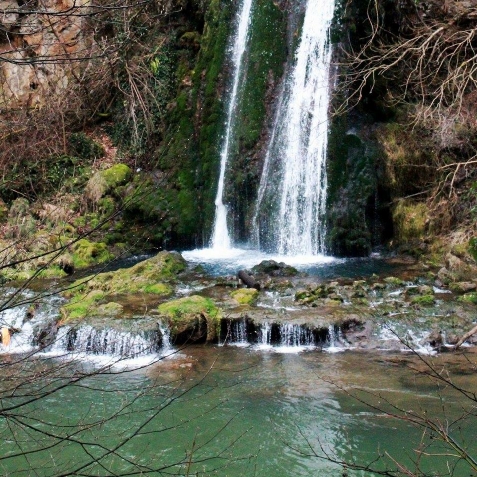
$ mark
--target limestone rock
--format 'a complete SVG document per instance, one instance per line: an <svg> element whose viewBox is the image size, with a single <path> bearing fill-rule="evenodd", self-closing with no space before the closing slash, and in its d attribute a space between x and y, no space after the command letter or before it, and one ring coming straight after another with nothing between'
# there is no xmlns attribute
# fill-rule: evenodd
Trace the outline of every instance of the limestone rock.
<svg viewBox="0 0 477 477"><path fill-rule="evenodd" d="M19 8L15 0L0 0L0 24L6 31L12 31L13 39L0 45L3 56L7 59L0 66L0 88L2 95L0 107L40 107L50 95L59 97L66 92L70 84L70 79L84 67L83 62L73 61L61 61L63 59L76 58L89 54L94 40L92 30L87 28L88 18L85 14L90 4L90 0L45 0L30 14L27 9L21 18L14 10ZM55 61L32 63L28 59L33 55L39 58L54 58L60 61ZM16 48L17 43L14 35L18 35L23 45L21 49ZM75 14L81 8L81 15Z"/></svg>
<svg viewBox="0 0 477 477"><path fill-rule="evenodd" d="M19 8L17 1L13 0L0 0L0 22L2 26L6 31L10 31L13 26L18 22L19 16L18 12Z"/></svg>

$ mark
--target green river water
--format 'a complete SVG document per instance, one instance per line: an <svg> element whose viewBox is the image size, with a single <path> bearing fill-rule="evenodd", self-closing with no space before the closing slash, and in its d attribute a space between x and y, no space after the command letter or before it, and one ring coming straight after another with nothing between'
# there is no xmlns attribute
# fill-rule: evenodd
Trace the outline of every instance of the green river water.
<svg viewBox="0 0 477 477"><path fill-rule="evenodd" d="M401 354L344 352L334 354L315 351L291 354L234 347L190 346L172 357L140 370L113 368L112 373L89 377L28 404L23 402L65 382L63 377L97 369L84 363L42 359L20 365L35 378L16 389L12 397L2 400L2 407L13 406L1 419L0 474L4 476L108 475L198 475L278 477L372 475L368 472L346 470L343 466L322 458L324 449L332 459L369 463L385 452L384 461L374 466L396 468L392 458L412 468L419 445L433 445L422 449L429 453L445 453L438 439L431 439L410 423L390 417L382 410L392 410L391 405L420 414L447 424L466 413L470 413L450 426L448 431L476 455L475 426L475 402L450 389L438 385L423 374L429 368L416 356ZM428 358L437 371L450 371L455 383L471 390L476 390L475 354L462 353ZM419 466L430 475L474 476L470 467L461 462L454 468L455 459L448 456L422 457ZM15 375L2 383L4 390L19 383ZM40 373L53 369L57 379L41 378ZM364 400L379 410L359 401Z"/></svg>

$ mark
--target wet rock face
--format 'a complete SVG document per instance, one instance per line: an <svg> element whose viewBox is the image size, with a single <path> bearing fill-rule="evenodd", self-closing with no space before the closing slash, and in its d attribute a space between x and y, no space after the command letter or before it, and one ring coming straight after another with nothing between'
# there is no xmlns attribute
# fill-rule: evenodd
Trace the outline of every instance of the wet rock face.
<svg viewBox="0 0 477 477"><path fill-rule="evenodd" d="M49 93L57 95L68 89L72 75L78 72L82 62L68 61L72 58L76 59L81 55L88 55L92 45L92 33L86 27L87 16L75 14L79 12L83 14L90 4L90 0L44 0L30 12L23 7L21 16L19 4L13 0L2 0L0 4L0 22L3 30L9 33L0 37L0 50L6 59L0 67L0 88L2 95L0 102L0 107L33 107L43 105ZM54 61L31 63L31 57L56 59L60 62Z"/></svg>

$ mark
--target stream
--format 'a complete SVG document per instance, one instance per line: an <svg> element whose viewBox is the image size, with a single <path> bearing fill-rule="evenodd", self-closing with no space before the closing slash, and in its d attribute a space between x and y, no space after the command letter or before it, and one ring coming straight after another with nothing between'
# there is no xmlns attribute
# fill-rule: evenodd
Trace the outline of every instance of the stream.
<svg viewBox="0 0 477 477"><path fill-rule="evenodd" d="M351 352L334 354L312 351L295 354L283 354L232 347L189 346L147 367L140 370L118 366L109 373L89 377L77 385L65 387L40 401L23 407L21 421L1 420L0 473L5 476L96 475L136 475L141 469L152 475L291 476L343 475L343 466L322 458L325 451L331 460L351 460L365 464L375 460L379 453L387 452L389 456L375 464L378 468L393 467L392 458L411 467L420 442L428 453L441 451L438 441L422 437L422 431L385 413L390 407L386 402L403 409L451 421L473 406L459 394L436 383L423 374L427 367L415 356ZM452 370L455 383L468 389L476 389L476 372L470 372L464 356L453 354L432 358L431 365ZM473 422L464 419L449 428L475 452ZM422 458L421 465L428 475L447 475L445 458ZM59 441L41 432L67 433L68 425L77 431L72 441ZM93 371L100 365L72 360L69 364L77 371ZM58 359L42 359L42 365L58 371ZM453 475L467 477L470 469L458 464ZM96 447L98 437L102 446L117 449L111 455ZM91 455L97 456L100 464L87 465ZM347 475L373 475L349 470ZM45 450L25 456L26 451L38 450L43 446ZM23 456L9 458L21 448ZM4 406L13 399L2 399Z"/></svg>

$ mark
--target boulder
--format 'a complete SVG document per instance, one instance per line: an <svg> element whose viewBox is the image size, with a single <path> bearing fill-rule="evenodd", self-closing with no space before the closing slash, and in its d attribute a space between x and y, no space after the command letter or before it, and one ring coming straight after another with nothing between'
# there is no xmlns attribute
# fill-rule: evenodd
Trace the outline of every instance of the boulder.
<svg viewBox="0 0 477 477"><path fill-rule="evenodd" d="M141 293L151 294L163 297L170 296L174 292L171 284L176 278L178 274L186 269L187 264L181 255L176 252L168 252L164 251L151 258L138 263L130 268L90 276L75 281L63 295L72 300L60 309L64 321L83 319L89 316L107 316L114 317L122 314L123 306L108 298L114 295L125 295Z"/></svg>
<svg viewBox="0 0 477 477"><path fill-rule="evenodd" d="M252 268L252 272L256 274L264 274L272 276L294 276L299 273L297 269L293 267L282 262L279 263L273 260L265 260Z"/></svg>
<svg viewBox="0 0 477 477"><path fill-rule="evenodd" d="M465 293L476 290L477 288L477 284L473 282L454 282L449 285L450 290L456 293L462 294Z"/></svg>
<svg viewBox="0 0 477 477"><path fill-rule="evenodd" d="M210 342L215 341L217 338L222 312L211 299L196 295L192 295L161 304L158 308L159 315L168 321L172 341L178 344L183 344L189 342L201 342L205 341Z"/></svg>

